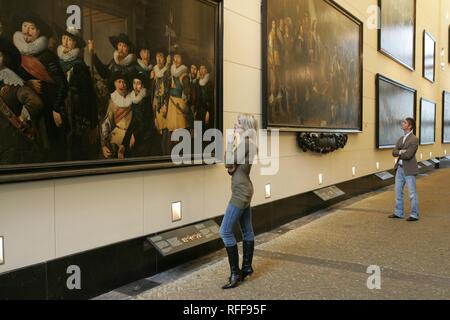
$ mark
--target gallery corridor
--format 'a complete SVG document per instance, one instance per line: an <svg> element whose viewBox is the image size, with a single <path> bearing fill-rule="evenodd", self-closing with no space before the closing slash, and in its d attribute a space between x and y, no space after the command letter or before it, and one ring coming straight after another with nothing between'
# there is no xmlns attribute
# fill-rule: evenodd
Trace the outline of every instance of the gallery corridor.
<svg viewBox="0 0 450 320"><path fill-rule="evenodd" d="M206 299L231 300L247 299L268 300L313 299L450 299L450 211L449 203L450 193L450 168L443 168L418 178L418 186L422 216L421 222L410 222L388 219L394 207L394 188L390 187L340 204L332 208L301 219L258 237L254 265L256 274L235 289L225 291L220 288L226 281L229 271L225 250L167 272L104 295L97 299L139 299L150 300L159 299L202 300ZM367 273L369 266L381 267L381 289L368 290L367 282L371 274ZM448 160L441 165L449 165ZM406 212L410 209L407 203ZM144 291L146 286L151 289Z"/></svg>

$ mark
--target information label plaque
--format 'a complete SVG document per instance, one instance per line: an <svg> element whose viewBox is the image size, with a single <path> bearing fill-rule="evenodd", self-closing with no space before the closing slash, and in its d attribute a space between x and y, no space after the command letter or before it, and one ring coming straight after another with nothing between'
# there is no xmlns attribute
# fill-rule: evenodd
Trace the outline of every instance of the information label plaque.
<svg viewBox="0 0 450 320"><path fill-rule="evenodd" d="M337 187L335 186L333 186L319 190L313 192L323 200L326 201L345 195L345 192L344 192Z"/></svg>
<svg viewBox="0 0 450 320"><path fill-rule="evenodd" d="M428 161L422 161L422 164L426 166L426 167L430 167L434 165Z"/></svg>
<svg viewBox="0 0 450 320"><path fill-rule="evenodd" d="M197 246L220 238L220 234L219 232L220 228L215 221L209 219L209 221L163 233L153 237L149 237L148 240L163 256L168 256Z"/></svg>
<svg viewBox="0 0 450 320"><path fill-rule="evenodd" d="M431 159L432 162L436 164L440 164L440 161L437 159Z"/></svg>
<svg viewBox="0 0 450 320"><path fill-rule="evenodd" d="M375 174L377 177L384 181L394 178L394 177L395 176L390 173L386 171L384 172L382 172Z"/></svg>

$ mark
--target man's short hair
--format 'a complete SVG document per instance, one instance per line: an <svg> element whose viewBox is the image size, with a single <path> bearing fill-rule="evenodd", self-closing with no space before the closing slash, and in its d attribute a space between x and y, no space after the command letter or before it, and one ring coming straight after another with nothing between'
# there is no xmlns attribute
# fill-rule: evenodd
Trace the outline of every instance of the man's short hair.
<svg viewBox="0 0 450 320"><path fill-rule="evenodd" d="M406 118L405 121L407 121L410 126L414 132L416 129L416 123L415 119L408 117L410 118Z"/></svg>

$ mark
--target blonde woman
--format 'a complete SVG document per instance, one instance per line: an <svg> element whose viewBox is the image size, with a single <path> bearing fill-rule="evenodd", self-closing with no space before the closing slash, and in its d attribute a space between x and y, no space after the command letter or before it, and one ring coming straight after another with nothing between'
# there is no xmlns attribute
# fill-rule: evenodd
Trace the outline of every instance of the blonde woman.
<svg viewBox="0 0 450 320"><path fill-rule="evenodd" d="M234 126L234 134L227 136L227 147L225 164L229 174L232 176L232 196L227 208L220 230L221 237L226 247L231 273L228 284L224 285L223 289L235 288L240 282L253 273L252 263L254 248L254 233L252 224L251 207L251 202L254 192L253 186L250 175L254 158L257 153L257 143L256 138L257 122L252 115L242 114L238 118ZM242 270L239 269L239 257L237 243L233 230L238 222L240 226L243 234L243 259Z"/></svg>

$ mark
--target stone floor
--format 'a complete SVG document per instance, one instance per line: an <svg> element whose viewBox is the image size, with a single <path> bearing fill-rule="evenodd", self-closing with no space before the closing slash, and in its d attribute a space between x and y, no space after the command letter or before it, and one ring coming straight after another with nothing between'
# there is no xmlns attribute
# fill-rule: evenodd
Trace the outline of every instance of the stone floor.
<svg viewBox="0 0 450 320"><path fill-rule="evenodd" d="M229 272L225 249L151 278L135 283L102 296L96 299L179 300L227 300L250 299L260 300L385 299L450 299L450 169L442 169L429 175L422 175L417 182L422 216L420 221L411 223L404 220L391 220L386 217L392 213L394 204L394 188L390 187L340 204L327 210L316 213L258 237L254 262L255 274L235 289L224 291L219 287L226 282ZM379 266L381 271L381 289L368 290L367 282L370 276L367 272L369 266Z"/></svg>

